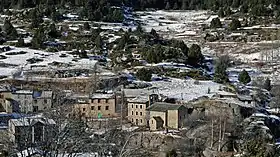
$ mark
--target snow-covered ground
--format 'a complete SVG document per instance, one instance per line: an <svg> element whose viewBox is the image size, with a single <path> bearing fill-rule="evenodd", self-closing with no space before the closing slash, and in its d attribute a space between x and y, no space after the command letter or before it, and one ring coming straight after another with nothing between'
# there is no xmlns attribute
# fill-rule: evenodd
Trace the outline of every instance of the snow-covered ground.
<svg viewBox="0 0 280 157"><path fill-rule="evenodd" d="M143 24L143 28L147 31L151 31L151 29L155 29L156 31L163 32L169 32L172 37L186 36L191 35L191 36L196 35L197 35L197 31L199 31L201 25L203 24L207 24L209 25L212 19L217 17L217 15L212 15L207 11L164 11L161 10L157 11L146 11L136 12L137 17L138 16L137 20L141 23Z"/></svg>
<svg viewBox="0 0 280 157"><path fill-rule="evenodd" d="M197 81L200 83L196 84L195 85L195 80L191 79L187 79L183 80L184 79L179 79L171 78L170 81L157 81L151 82L152 86L157 88L159 94L162 94L169 97L169 98L173 98L187 102L200 97L205 96L211 97L216 94L223 85L215 83L211 81ZM210 89L210 93L208 93L208 89Z"/></svg>
<svg viewBox="0 0 280 157"><path fill-rule="evenodd" d="M62 52L64 51L52 53L53 52L47 52L39 50L35 50L27 48L21 48L11 47L12 49L13 50L1 53L1 55L8 57L6 59L2 59L1 58L0 63L5 64L12 64L12 66L10 66L0 67L0 76L9 76L16 72L23 70L30 70L32 65L33 66L46 66L46 68L51 68L50 64L54 62L64 63L65 64L69 64L77 68L81 68L92 67L94 66L96 62L95 60L85 59L78 59L77 62L73 61L76 57L70 54L67 54L70 52ZM27 60L32 58L41 59L43 60L33 64L32 64L27 61ZM7 53L16 52L21 52L19 51L28 52L24 54L11 55L7 55ZM61 57L62 54L65 54L66 56ZM56 68L53 65L52 68Z"/></svg>

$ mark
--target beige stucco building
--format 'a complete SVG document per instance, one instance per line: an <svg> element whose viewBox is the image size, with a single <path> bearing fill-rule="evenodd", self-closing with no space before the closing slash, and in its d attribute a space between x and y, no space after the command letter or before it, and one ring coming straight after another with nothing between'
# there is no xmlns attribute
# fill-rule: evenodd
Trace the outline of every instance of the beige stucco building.
<svg viewBox="0 0 280 157"><path fill-rule="evenodd" d="M148 96L144 96L135 98L131 99L128 99L127 102L128 114L127 118L132 124L136 125L143 126L147 125L147 120L148 120L146 116L146 108L149 107L149 101Z"/></svg>
<svg viewBox="0 0 280 157"><path fill-rule="evenodd" d="M185 106L177 104L173 104L160 102L157 102L148 108L147 109L147 113L149 117L149 124L150 130L167 129L178 129L182 127L183 125L184 120L186 120L187 116L187 109Z"/></svg>
<svg viewBox="0 0 280 157"><path fill-rule="evenodd" d="M132 124L140 126L146 126L148 123L149 118L146 113L146 109L152 104L158 100L158 96L155 94L151 94L153 95L141 95L135 98L129 99L127 99L127 118Z"/></svg>
<svg viewBox="0 0 280 157"><path fill-rule="evenodd" d="M93 96L87 99L85 99L82 101L78 101L74 106L75 110L75 114L83 117L84 118L90 119L91 118L93 119L105 117L115 117L119 115L116 112L116 98L114 94L94 94Z"/></svg>

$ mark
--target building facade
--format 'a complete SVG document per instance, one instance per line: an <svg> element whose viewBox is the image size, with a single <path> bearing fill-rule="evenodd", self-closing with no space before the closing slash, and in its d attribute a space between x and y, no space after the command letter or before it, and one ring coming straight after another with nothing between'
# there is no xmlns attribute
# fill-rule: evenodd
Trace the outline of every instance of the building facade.
<svg viewBox="0 0 280 157"><path fill-rule="evenodd" d="M127 99L127 118L133 125L142 126L147 126L149 118L148 113L147 115L146 109L152 104L157 101L158 101L158 95L154 94L149 95L143 94L145 95L141 95L135 98L129 99Z"/></svg>
<svg viewBox="0 0 280 157"><path fill-rule="evenodd" d="M89 118L95 119L105 117L117 117L118 115L116 111L116 98L115 94L95 94L87 99L85 99L81 100L83 101L77 100L77 102L74 106L75 115L81 116L84 118L91 119Z"/></svg>
<svg viewBox="0 0 280 157"><path fill-rule="evenodd" d="M20 111L23 113L28 113L33 112L33 91L31 90L18 90L13 92L12 93L12 98L18 102L20 106Z"/></svg>
<svg viewBox="0 0 280 157"><path fill-rule="evenodd" d="M51 91L42 91L24 90L17 90L12 93L12 98L19 103L20 111L23 113L29 113L42 111L50 109L52 106L53 96L53 92Z"/></svg>
<svg viewBox="0 0 280 157"><path fill-rule="evenodd" d="M149 126L151 130L162 128L167 129L178 129L182 127L183 127L184 121L186 120L187 116L187 109L186 107L182 105L159 102L157 102L148 108L147 109L148 113L149 111ZM162 122L162 126L159 125L159 123L161 124Z"/></svg>
<svg viewBox="0 0 280 157"><path fill-rule="evenodd" d="M41 117L24 117L26 118L14 119L10 119L9 121L8 128L10 137L10 141L14 143L17 147L25 146L28 144L38 144L42 143L52 137L56 132L55 126L56 124L54 120Z"/></svg>
<svg viewBox="0 0 280 157"><path fill-rule="evenodd" d="M146 126L147 124L147 119L148 121L146 114L146 110L149 106L149 101L148 96L144 97L139 97L127 100L127 118L132 124L142 126Z"/></svg>

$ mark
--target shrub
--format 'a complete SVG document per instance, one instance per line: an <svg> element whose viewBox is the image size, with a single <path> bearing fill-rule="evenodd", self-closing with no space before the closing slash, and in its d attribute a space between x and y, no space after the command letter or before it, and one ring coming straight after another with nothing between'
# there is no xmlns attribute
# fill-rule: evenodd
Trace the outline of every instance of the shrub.
<svg viewBox="0 0 280 157"><path fill-rule="evenodd" d="M152 75L152 71L148 69L144 68L140 69L139 69L136 74L136 75L139 80L146 81L151 81Z"/></svg>
<svg viewBox="0 0 280 157"><path fill-rule="evenodd" d="M241 83L246 84L252 81L251 80L251 79L247 71L245 70L243 70L239 75L238 79Z"/></svg>

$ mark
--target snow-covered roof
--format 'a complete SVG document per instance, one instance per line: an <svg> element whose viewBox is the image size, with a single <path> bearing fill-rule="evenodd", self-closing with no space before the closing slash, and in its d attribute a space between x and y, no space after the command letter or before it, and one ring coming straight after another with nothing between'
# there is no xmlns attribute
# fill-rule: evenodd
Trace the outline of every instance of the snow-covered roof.
<svg viewBox="0 0 280 157"><path fill-rule="evenodd" d="M170 110L177 110L184 105L174 104L167 103L161 102L157 102L155 103L151 106L146 109L150 111L155 111L164 112Z"/></svg>
<svg viewBox="0 0 280 157"><path fill-rule="evenodd" d="M14 124L16 126L28 126L36 124L38 122L39 122L45 125L54 125L56 124L54 120L52 119L36 117L32 118L34 117L24 117L26 118L14 119L10 119L10 122Z"/></svg>
<svg viewBox="0 0 280 157"><path fill-rule="evenodd" d="M90 97L93 99L110 99L114 98L114 94L107 94L99 93L95 93Z"/></svg>
<svg viewBox="0 0 280 157"><path fill-rule="evenodd" d="M141 95L145 95L145 94L147 95L153 92L151 91L149 91L149 90L145 88L146 89L123 89L125 96L125 97L129 98L133 98L137 97Z"/></svg>
<svg viewBox="0 0 280 157"><path fill-rule="evenodd" d="M33 93L33 91L31 90L16 90L18 91L14 91L13 94L21 94L32 95Z"/></svg>
<svg viewBox="0 0 280 157"><path fill-rule="evenodd" d="M136 97L131 99L127 99L128 102L131 103L147 103L149 100L149 95L140 95Z"/></svg>

